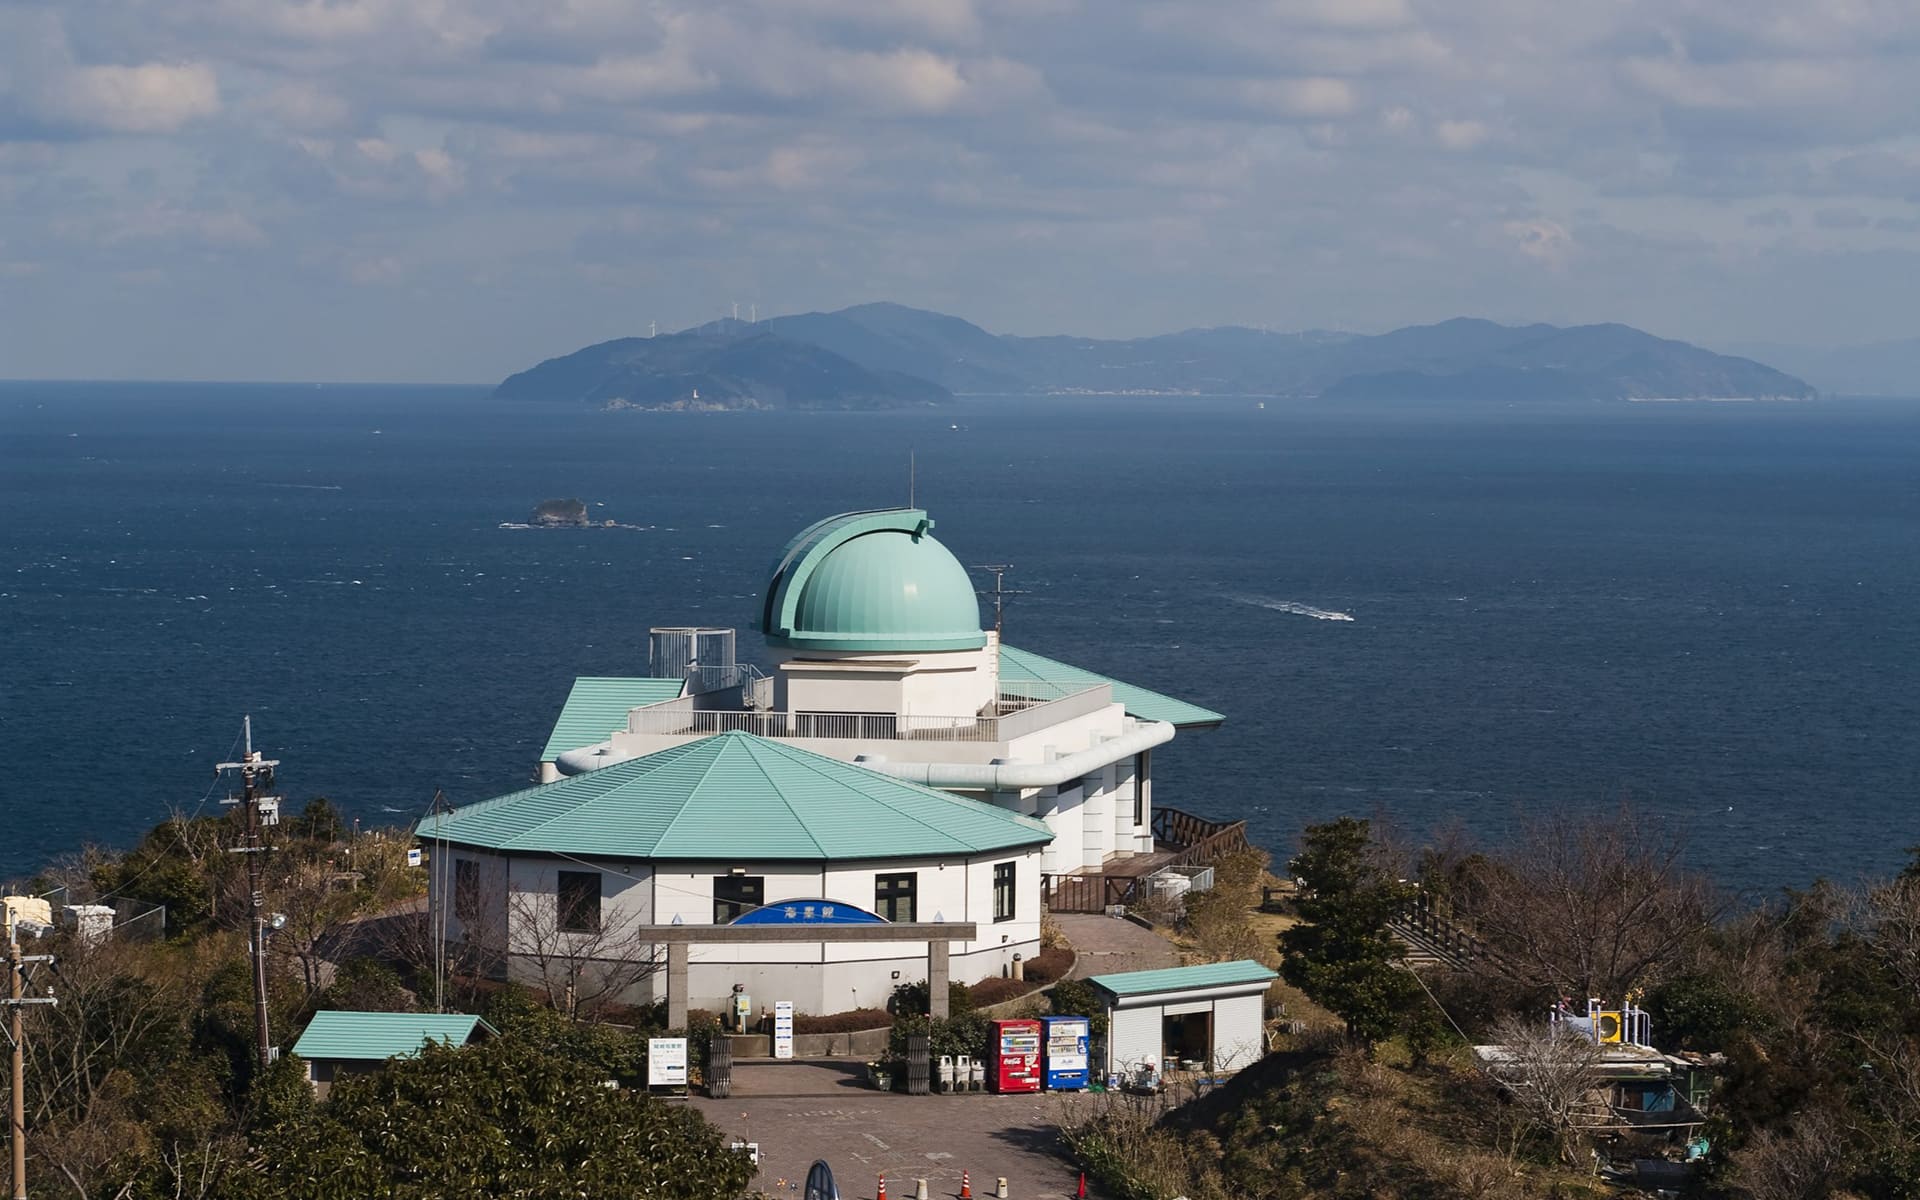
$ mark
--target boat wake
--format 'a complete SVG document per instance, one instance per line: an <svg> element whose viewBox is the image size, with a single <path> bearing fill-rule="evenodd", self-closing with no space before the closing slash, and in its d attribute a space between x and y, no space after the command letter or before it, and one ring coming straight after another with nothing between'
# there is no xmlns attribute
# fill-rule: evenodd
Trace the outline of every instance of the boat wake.
<svg viewBox="0 0 1920 1200"><path fill-rule="evenodd" d="M1237 594L1229 597L1233 601L1274 611L1310 617L1318 620L1351 622L1356 619L1349 613L1318 608L1297 602L1250 595Z"/></svg>

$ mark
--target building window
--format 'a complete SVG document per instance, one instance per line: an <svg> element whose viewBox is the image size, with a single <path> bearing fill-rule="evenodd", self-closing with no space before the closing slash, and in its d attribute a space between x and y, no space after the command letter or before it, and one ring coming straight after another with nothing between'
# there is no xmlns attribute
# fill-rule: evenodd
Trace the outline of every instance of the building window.
<svg viewBox="0 0 1920 1200"><path fill-rule="evenodd" d="M749 912L762 907L764 903L764 877L727 875L714 877L714 896L713 925L726 925Z"/></svg>
<svg viewBox="0 0 1920 1200"><path fill-rule="evenodd" d="M472 924L478 915L479 907L479 864L472 860L458 858L455 862L454 895L454 913L463 924Z"/></svg>
<svg viewBox="0 0 1920 1200"><path fill-rule="evenodd" d="M995 922L1013 920L1015 913L1015 862L1007 862L994 865L993 876L993 918Z"/></svg>
<svg viewBox="0 0 1920 1200"><path fill-rule="evenodd" d="M917 873L875 875L875 913L891 922L915 922L915 906L917 890Z"/></svg>
<svg viewBox="0 0 1920 1200"><path fill-rule="evenodd" d="M561 932L590 934L601 932L601 876L599 872L583 871L559 871L558 876L557 899L558 928Z"/></svg>

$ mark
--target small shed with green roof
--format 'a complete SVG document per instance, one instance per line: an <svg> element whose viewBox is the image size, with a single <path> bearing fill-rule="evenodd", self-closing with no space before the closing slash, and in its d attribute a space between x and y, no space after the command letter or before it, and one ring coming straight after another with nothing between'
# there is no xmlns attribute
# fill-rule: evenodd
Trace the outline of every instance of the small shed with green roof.
<svg viewBox="0 0 1920 1200"><path fill-rule="evenodd" d="M390 1059L415 1055L431 1041L457 1047L495 1035L496 1031L479 1016L460 1014L369 1012L326 1010L318 1011L292 1049L306 1063L308 1079L321 1099L326 1097L333 1081L341 1075L371 1072Z"/></svg>
<svg viewBox="0 0 1920 1200"><path fill-rule="evenodd" d="M1107 1073L1130 1077L1148 1065L1158 1072L1175 1069L1231 1071L1245 1067L1265 1054L1265 993L1277 976L1275 971L1252 959L1095 976L1088 980L1105 1002L1109 1020Z"/></svg>

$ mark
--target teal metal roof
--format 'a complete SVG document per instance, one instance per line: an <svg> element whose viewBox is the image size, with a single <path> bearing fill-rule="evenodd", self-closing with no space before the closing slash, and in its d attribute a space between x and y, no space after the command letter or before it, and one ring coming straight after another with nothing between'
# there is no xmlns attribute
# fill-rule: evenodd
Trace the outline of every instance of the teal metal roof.
<svg viewBox="0 0 1920 1200"><path fill-rule="evenodd" d="M1240 984L1264 984L1278 977L1275 971L1254 960L1237 960L1221 963L1093 976L1088 981L1117 997L1126 997L1194 989L1203 989Z"/></svg>
<svg viewBox="0 0 1920 1200"><path fill-rule="evenodd" d="M986 645L974 583L952 553L930 535L933 524L924 510L910 508L843 514L810 525L784 547L769 574L761 625L770 645L802 649L872 652L918 652L976 649Z"/></svg>
<svg viewBox="0 0 1920 1200"><path fill-rule="evenodd" d="M732 731L458 809L416 829L416 836L501 850L648 860L767 860L820 861L975 854L1045 843L1053 836L1042 822L752 734Z"/></svg>
<svg viewBox="0 0 1920 1200"><path fill-rule="evenodd" d="M607 677L580 677L575 680L541 756L543 761L551 761L561 754L607 740L613 732L626 730L628 711L633 708L676 698L682 693L683 681L678 679Z"/></svg>
<svg viewBox="0 0 1920 1200"><path fill-rule="evenodd" d="M293 1053L305 1059L380 1060L417 1053L428 1041L440 1041L455 1046L466 1045L480 1030L490 1035L497 1032L479 1016L454 1014L398 1013L327 1010L317 1012L293 1048Z"/></svg>
<svg viewBox="0 0 1920 1200"><path fill-rule="evenodd" d="M1050 698L1104 683L1111 685L1113 698L1124 705L1126 712L1140 719L1166 722L1180 728L1208 727L1222 723L1226 718L1221 714L1188 702L1003 644L1000 650L1000 684L1003 691L1021 692L1030 686L1035 695Z"/></svg>

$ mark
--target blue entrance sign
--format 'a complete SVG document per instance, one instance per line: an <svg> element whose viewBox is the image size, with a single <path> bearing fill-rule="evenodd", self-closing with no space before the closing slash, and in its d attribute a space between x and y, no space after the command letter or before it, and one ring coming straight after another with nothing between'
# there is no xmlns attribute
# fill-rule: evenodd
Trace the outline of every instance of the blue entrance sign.
<svg viewBox="0 0 1920 1200"><path fill-rule="evenodd" d="M885 923L884 919L871 912L843 902L821 899L782 901L766 905L743 914L730 923L736 926L788 926L859 925Z"/></svg>

